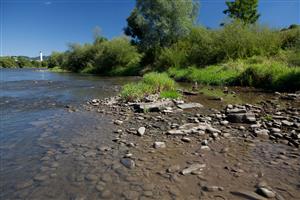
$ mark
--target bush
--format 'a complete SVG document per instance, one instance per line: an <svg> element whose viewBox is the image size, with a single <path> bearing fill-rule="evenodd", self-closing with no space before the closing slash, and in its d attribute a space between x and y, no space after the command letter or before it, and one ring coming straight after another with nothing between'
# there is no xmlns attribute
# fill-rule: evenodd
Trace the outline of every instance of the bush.
<svg viewBox="0 0 300 200"><path fill-rule="evenodd" d="M189 36L174 44L169 48L164 48L155 65L163 69L166 69L170 67L184 67L194 65L200 67L202 67L215 64L233 59L239 59L257 56L271 56L277 54L281 47L281 43L280 36L277 32L270 29L269 28L256 25L245 25L237 21L226 25L220 29L216 30L211 30L201 27L194 27L190 32Z"/></svg>
<svg viewBox="0 0 300 200"><path fill-rule="evenodd" d="M111 74L115 75L127 74L131 75L135 72L138 71L139 65L142 55L138 53L136 46L131 45L129 40L125 37L119 37L121 38L116 38L110 41L106 41L102 43L102 50L100 54L98 53L95 59L95 71L99 73L106 74Z"/></svg>
<svg viewBox="0 0 300 200"><path fill-rule="evenodd" d="M300 67L289 67L281 63L274 62L269 64L257 64L250 67L245 70L240 76L236 78L237 83L243 86L249 86L260 87L269 89L284 90L282 89L289 90L298 90L300 87Z"/></svg>
<svg viewBox="0 0 300 200"><path fill-rule="evenodd" d="M0 57L0 67L7 68L17 67L17 64L14 58L10 57L6 56L8 57Z"/></svg>

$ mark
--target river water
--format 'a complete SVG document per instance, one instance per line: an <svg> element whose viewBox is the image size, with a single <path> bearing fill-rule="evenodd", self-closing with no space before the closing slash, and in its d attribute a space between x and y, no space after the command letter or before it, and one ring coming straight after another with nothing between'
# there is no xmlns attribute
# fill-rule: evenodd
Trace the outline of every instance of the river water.
<svg viewBox="0 0 300 200"><path fill-rule="evenodd" d="M0 147L1 161L0 182L1 194L0 199L8 199L25 198L27 194L29 198L43 198L39 195L30 197L29 193L34 191L22 193L23 188L31 187L31 180L41 169L43 161L41 159L46 152L50 150L55 151L55 147L65 141L77 134L81 134L95 129L95 124L99 126L106 123L106 120L87 112L72 112L72 109L68 109L68 104L74 107L90 99L107 97L116 94L116 92L121 85L134 79L126 78L111 78L99 77L88 75L81 75L69 73L52 73L44 70L26 69L0 69L0 99L1 121ZM107 134L104 134L100 137L104 144L108 141ZM19 195L16 187L19 183L22 190ZM21 186L23 182L26 186Z"/></svg>

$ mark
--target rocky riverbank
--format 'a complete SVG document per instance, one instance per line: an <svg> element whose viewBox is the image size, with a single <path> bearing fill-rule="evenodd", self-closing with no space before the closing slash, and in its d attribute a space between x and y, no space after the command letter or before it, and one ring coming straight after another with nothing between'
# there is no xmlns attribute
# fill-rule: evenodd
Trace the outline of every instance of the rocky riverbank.
<svg viewBox="0 0 300 200"><path fill-rule="evenodd" d="M242 105L227 105L221 110L207 108L199 103L186 102L182 100L174 101L166 99L160 101L155 95L148 97L142 102L124 103L119 97L115 97L102 100L94 99L84 106L86 110L100 113L111 116L115 129L111 131L114 136L113 140L118 146L126 149L123 156L119 159L120 164L132 173L140 174L136 179L147 180L154 184L157 191L149 190L146 195L133 192L131 199L155 198L166 199L263 199L269 198L278 199L300 199L299 189L300 143L300 121L298 104L300 98L299 94L282 94L276 93L273 99L290 99L283 106L270 99L255 105L246 104Z"/></svg>

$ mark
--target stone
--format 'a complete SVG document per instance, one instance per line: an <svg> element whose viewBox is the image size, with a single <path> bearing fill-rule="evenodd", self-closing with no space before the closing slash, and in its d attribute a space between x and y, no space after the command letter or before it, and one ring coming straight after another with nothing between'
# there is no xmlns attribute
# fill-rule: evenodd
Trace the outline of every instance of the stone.
<svg viewBox="0 0 300 200"><path fill-rule="evenodd" d="M191 139L187 137L183 137L181 140L184 142L190 143L191 141Z"/></svg>
<svg viewBox="0 0 300 200"><path fill-rule="evenodd" d="M35 181L40 181L40 182L44 181L48 179L48 176L46 175L41 175L43 174L39 175L36 175L34 178Z"/></svg>
<svg viewBox="0 0 300 200"><path fill-rule="evenodd" d="M271 131L273 133L280 133L282 131L278 128L272 128Z"/></svg>
<svg viewBox="0 0 300 200"><path fill-rule="evenodd" d="M144 127L140 127L137 132L139 136L143 136L145 134L146 128Z"/></svg>
<svg viewBox="0 0 300 200"><path fill-rule="evenodd" d="M226 120L224 120L219 123L222 125L228 125L230 123Z"/></svg>
<svg viewBox="0 0 300 200"><path fill-rule="evenodd" d="M122 157L121 162L126 168L133 169L135 166L135 162L131 159L127 158L123 158Z"/></svg>
<svg viewBox="0 0 300 200"><path fill-rule="evenodd" d="M124 122L120 120L116 120L115 119L114 124L118 125L122 125L123 123Z"/></svg>
<svg viewBox="0 0 300 200"><path fill-rule="evenodd" d="M264 187L261 187L257 189L257 193L264 196L265 197L270 198L274 198L276 195L274 192Z"/></svg>
<svg viewBox="0 0 300 200"><path fill-rule="evenodd" d="M236 112L227 114L227 119L229 122L236 123L251 123L256 121L255 114L250 112L246 113L234 113Z"/></svg>
<svg viewBox="0 0 300 200"><path fill-rule="evenodd" d="M263 139L268 139L269 137L269 131L265 129L261 129L263 130L257 130L254 132L256 137Z"/></svg>
<svg viewBox="0 0 300 200"><path fill-rule="evenodd" d="M183 109L199 108L201 108L204 106L202 104L198 103L183 103L185 104L181 104L177 105L178 108Z"/></svg>
<svg viewBox="0 0 300 200"><path fill-rule="evenodd" d="M294 123L292 122L286 121L288 120L284 120L280 122L282 123L282 124L286 126L293 126Z"/></svg>
<svg viewBox="0 0 300 200"><path fill-rule="evenodd" d="M166 170L168 173L172 173L176 172L180 170L180 165L175 165L171 166Z"/></svg>
<svg viewBox="0 0 300 200"><path fill-rule="evenodd" d="M181 173L182 175L186 175L192 173L194 171L195 171L205 168L206 165L204 164L193 164L188 167L182 170Z"/></svg>
<svg viewBox="0 0 300 200"><path fill-rule="evenodd" d="M153 146L155 149L162 148L166 148L166 146L165 142L154 142Z"/></svg>
<svg viewBox="0 0 300 200"><path fill-rule="evenodd" d="M204 186L201 188L205 191L210 192L222 191L225 189L223 187L215 186Z"/></svg>
<svg viewBox="0 0 300 200"><path fill-rule="evenodd" d="M132 104L132 105L136 111L142 112L146 111L153 112L159 112L159 111L164 109L164 108L172 106L174 103L172 101L168 100L164 101L163 101L151 103L138 103Z"/></svg>
<svg viewBox="0 0 300 200"><path fill-rule="evenodd" d="M232 191L231 193L234 195L245 198L245 199L258 200L265 200L267 199L259 195L254 192L247 191L241 190L237 191Z"/></svg>
<svg viewBox="0 0 300 200"><path fill-rule="evenodd" d="M89 181L97 181L98 180L98 176L97 176L94 174L89 174L85 176L85 179Z"/></svg>
<svg viewBox="0 0 300 200"><path fill-rule="evenodd" d="M27 188L33 185L34 182L31 180L23 182L20 183L17 183L15 187L17 190Z"/></svg>

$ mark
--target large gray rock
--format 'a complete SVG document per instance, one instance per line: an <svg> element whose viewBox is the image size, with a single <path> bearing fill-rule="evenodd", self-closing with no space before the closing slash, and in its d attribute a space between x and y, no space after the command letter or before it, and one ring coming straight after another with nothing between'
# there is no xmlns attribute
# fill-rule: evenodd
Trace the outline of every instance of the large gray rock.
<svg viewBox="0 0 300 200"><path fill-rule="evenodd" d="M144 111L153 112L158 112L166 108L167 107L169 107L173 105L174 103L172 101L168 100L164 101L155 102L147 103L138 103L132 104L135 110L139 112L146 112Z"/></svg>
<svg viewBox="0 0 300 200"><path fill-rule="evenodd" d="M236 123L251 123L256 122L255 114L250 112L246 113L231 113L227 114L227 119L229 122Z"/></svg>
<svg viewBox="0 0 300 200"><path fill-rule="evenodd" d="M181 174L186 175L198 170L200 170L204 168L205 168L206 165L204 164L194 164L190 165L190 166L186 168L181 171Z"/></svg>
<svg viewBox="0 0 300 200"><path fill-rule="evenodd" d="M181 109L186 109L197 108L201 108L204 106L202 104L198 103L186 103L182 104L178 104L177 107Z"/></svg>

